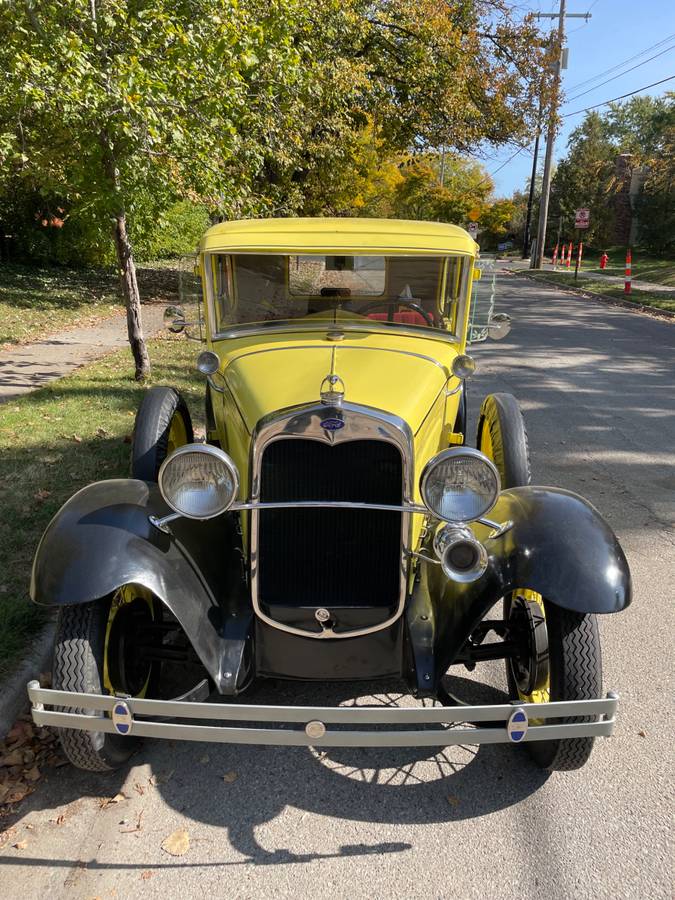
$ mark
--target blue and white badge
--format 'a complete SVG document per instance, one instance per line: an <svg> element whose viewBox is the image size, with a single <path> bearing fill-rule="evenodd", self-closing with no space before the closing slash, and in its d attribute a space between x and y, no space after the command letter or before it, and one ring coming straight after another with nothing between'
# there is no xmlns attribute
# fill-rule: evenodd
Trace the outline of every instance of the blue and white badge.
<svg viewBox="0 0 675 900"><path fill-rule="evenodd" d="M516 708L507 721L507 733L510 741L516 743L521 742L524 738L528 729L528 718L526 712L521 708Z"/></svg>
<svg viewBox="0 0 675 900"><path fill-rule="evenodd" d="M345 424L344 421L336 417L330 417L323 419L320 423L322 428L330 432L334 432L343 428Z"/></svg>
<svg viewBox="0 0 675 900"><path fill-rule="evenodd" d="M126 702L122 701L117 701L112 712L112 719L114 727L118 734L126 736L130 734L133 722L132 712Z"/></svg>

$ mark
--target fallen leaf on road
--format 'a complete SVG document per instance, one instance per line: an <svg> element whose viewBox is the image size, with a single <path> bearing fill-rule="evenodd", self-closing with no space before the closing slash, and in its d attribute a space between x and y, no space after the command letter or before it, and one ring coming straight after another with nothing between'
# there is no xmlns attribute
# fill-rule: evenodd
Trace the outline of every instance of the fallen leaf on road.
<svg viewBox="0 0 675 900"><path fill-rule="evenodd" d="M230 784L236 781L238 776L236 772L232 771L226 773L222 776L222 780L226 783Z"/></svg>
<svg viewBox="0 0 675 900"><path fill-rule="evenodd" d="M644 738L648 735L646 733L644 730L640 730L639 732L638 730L638 735Z"/></svg>
<svg viewBox="0 0 675 900"><path fill-rule="evenodd" d="M200 762L202 764L208 764L210 760L210 758L208 754L201 757Z"/></svg>
<svg viewBox="0 0 675 900"><path fill-rule="evenodd" d="M182 856L187 852L190 846L190 841L188 832L183 829L178 829L164 839L161 846L164 851L173 856Z"/></svg>
<svg viewBox="0 0 675 900"><path fill-rule="evenodd" d="M120 803L128 799L124 794L120 792L111 798L99 798L99 804L101 809L104 809L111 805Z"/></svg>
<svg viewBox="0 0 675 900"><path fill-rule="evenodd" d="M19 841L12 845L15 849L22 850L27 848L28 842L25 840L21 840L23 841Z"/></svg>
<svg viewBox="0 0 675 900"><path fill-rule="evenodd" d="M459 806L460 800L457 796L453 795L448 795L447 800L450 805L454 807L455 807Z"/></svg>
<svg viewBox="0 0 675 900"><path fill-rule="evenodd" d="M145 792L145 788L140 784L135 782L134 786L134 790L141 796L143 796Z"/></svg>
<svg viewBox="0 0 675 900"><path fill-rule="evenodd" d="M147 880L153 877L153 872L149 870L147 870L141 873L141 879L143 880Z"/></svg>

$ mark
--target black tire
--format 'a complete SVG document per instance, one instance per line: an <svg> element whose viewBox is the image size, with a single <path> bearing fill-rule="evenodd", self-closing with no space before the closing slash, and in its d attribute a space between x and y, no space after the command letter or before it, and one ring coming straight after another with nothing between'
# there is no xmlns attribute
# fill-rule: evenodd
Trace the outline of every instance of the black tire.
<svg viewBox="0 0 675 900"><path fill-rule="evenodd" d="M481 407L477 431L477 441L476 446L492 459L500 475L502 489L528 485L531 481L531 470L528 440L524 420L517 400L513 395L505 393L497 393L486 396ZM483 448L489 446L489 453Z"/></svg>
<svg viewBox="0 0 675 900"><path fill-rule="evenodd" d="M178 391L172 388L159 386L149 389L145 395L136 416L132 446L131 474L133 478L156 483L159 470L169 451L169 439L172 423L177 415L181 418L188 444L195 440L190 414L185 401Z"/></svg>
<svg viewBox="0 0 675 900"><path fill-rule="evenodd" d="M53 662L53 689L99 694L106 693L103 684L103 662L107 622L112 597L108 597L98 601L62 608L58 619ZM125 763L141 743L138 738L95 732L58 728L58 732L63 751L71 763L79 769L102 772L115 770ZM89 710L77 709L79 713L93 715Z"/></svg>
<svg viewBox="0 0 675 900"><path fill-rule="evenodd" d="M221 445L220 441L217 437L217 427L213 407L213 402L211 390L207 384L205 396L205 413L206 435L207 442L213 446L220 447Z"/></svg>
<svg viewBox="0 0 675 900"><path fill-rule="evenodd" d="M544 601L549 655L550 698L552 702L599 698L602 694L602 671L601 648L596 615L578 613L566 610ZM594 742L592 736L561 740L528 742L526 746L531 757L539 767L551 771L570 771L582 767L590 757ZM510 698L518 698L518 689L510 667L507 663L507 674ZM550 724L563 722L570 723L588 721L586 717L570 717L563 719L551 719Z"/></svg>
<svg viewBox="0 0 675 900"><path fill-rule="evenodd" d="M454 428L454 432L463 434L463 443L467 444L467 436L466 432L467 426L467 407L466 384L464 384L460 393L460 399L455 423Z"/></svg>

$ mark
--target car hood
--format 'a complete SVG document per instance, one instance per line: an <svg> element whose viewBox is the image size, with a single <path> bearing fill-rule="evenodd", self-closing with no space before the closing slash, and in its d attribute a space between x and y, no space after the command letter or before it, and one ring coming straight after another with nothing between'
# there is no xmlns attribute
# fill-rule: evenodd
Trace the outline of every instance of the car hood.
<svg viewBox="0 0 675 900"><path fill-rule="evenodd" d="M334 343L325 339L279 340L247 347L229 348L226 354L222 354L225 379L248 430L252 431L262 417L288 407L319 401L322 382L331 373L337 374L345 385L344 401L381 409L398 415L406 421L414 433L418 431L431 406L447 383L450 365L458 350L443 341L370 335L365 338Z"/></svg>

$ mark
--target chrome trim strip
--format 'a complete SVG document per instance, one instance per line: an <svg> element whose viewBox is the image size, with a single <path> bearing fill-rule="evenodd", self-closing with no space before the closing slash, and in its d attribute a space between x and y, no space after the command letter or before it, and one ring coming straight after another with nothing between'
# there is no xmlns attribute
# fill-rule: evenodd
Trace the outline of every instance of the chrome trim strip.
<svg viewBox="0 0 675 900"><path fill-rule="evenodd" d="M257 425L252 435L250 464L251 482L250 491L251 517L250 540L250 563L252 604L257 616L269 625L285 632L315 639L346 638L365 635L390 627L403 613L407 592L409 557L406 548L410 545L411 537L414 485L414 439L408 424L402 419L385 411L346 402L340 408L340 414L346 424L339 431L327 431L320 426L330 408L320 402L286 409L266 416ZM400 565L400 587L397 608L389 619L375 626L344 632L336 632L329 628L314 632L282 624L268 616L261 607L259 598L258 555L258 537L260 498L260 475L263 451L273 441L294 438L310 439L330 444L367 439L384 441L395 445L401 454L403 475L402 493L403 497L402 515ZM293 508L301 504L288 504ZM318 502L316 506L328 506Z"/></svg>
<svg viewBox="0 0 675 900"><path fill-rule="evenodd" d="M595 721L538 725L530 723L522 742L589 736L610 736L615 726L618 695L610 691L604 699L570 701L536 704L519 703L478 706L430 707L315 707L252 705L123 698L132 715L131 732L132 736L226 743L296 746L390 746L446 746L458 744L510 743L507 725L515 709L522 710L533 719L551 719L571 717L602 717ZM41 688L37 680L27 684L33 721L37 724L116 734L114 720L105 716L121 698ZM322 737L316 736L319 730L311 728L314 738L308 734L308 725L317 722L324 725L382 726L439 725L437 729L413 730L346 730L326 728ZM276 723L282 727L261 727L182 724L136 718L153 715L181 719L206 720L230 723L241 722ZM45 705L90 710L92 714L72 713L46 709ZM484 722L502 722L505 727L450 727L456 725L479 724Z"/></svg>

